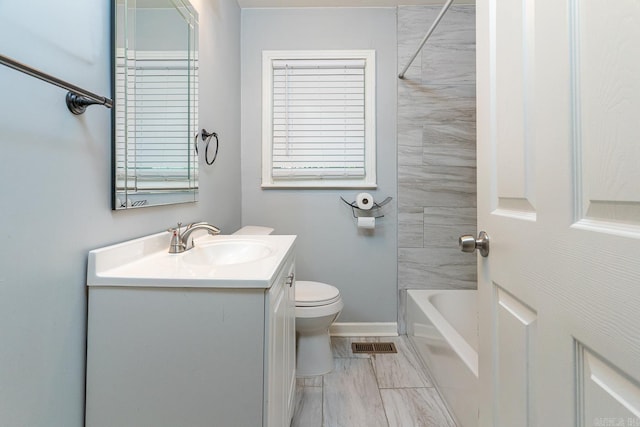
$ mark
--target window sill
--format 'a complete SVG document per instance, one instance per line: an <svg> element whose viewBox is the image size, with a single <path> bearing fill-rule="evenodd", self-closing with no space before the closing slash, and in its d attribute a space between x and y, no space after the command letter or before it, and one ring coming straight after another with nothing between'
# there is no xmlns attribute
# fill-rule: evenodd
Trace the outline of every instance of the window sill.
<svg viewBox="0 0 640 427"><path fill-rule="evenodd" d="M377 183L346 183L312 182L298 181L296 182L292 182L272 183L262 184L261 188L266 190L271 189L377 189Z"/></svg>

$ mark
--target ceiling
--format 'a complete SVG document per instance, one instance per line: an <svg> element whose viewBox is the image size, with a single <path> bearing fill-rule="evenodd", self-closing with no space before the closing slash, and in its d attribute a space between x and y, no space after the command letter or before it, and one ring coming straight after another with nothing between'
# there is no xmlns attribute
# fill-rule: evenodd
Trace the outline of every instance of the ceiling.
<svg viewBox="0 0 640 427"><path fill-rule="evenodd" d="M393 7L401 5L444 5L445 0L236 0L241 8L266 8L289 7ZM458 0L453 4L475 4L475 0Z"/></svg>

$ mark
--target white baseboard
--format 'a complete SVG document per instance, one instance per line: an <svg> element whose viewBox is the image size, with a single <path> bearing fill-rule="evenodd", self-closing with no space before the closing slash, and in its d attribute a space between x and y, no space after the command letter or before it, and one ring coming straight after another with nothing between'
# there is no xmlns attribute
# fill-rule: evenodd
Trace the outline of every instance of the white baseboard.
<svg viewBox="0 0 640 427"><path fill-rule="evenodd" d="M362 322L358 323L354 322L344 322L342 323L338 322L333 324L330 329L330 336L398 336L397 322Z"/></svg>

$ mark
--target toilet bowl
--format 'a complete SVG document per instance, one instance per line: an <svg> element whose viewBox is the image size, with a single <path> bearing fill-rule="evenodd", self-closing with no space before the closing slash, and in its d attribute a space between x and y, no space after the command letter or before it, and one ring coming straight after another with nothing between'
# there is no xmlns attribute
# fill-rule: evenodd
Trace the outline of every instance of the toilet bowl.
<svg viewBox="0 0 640 427"><path fill-rule="evenodd" d="M296 377L305 377L323 375L333 370L333 357L330 342L329 328L339 315L343 307L343 303L338 289L333 286L324 283L309 281L296 281L295 287L297 348L296 357Z"/></svg>
<svg viewBox="0 0 640 427"><path fill-rule="evenodd" d="M343 307L343 303L338 289L331 285L319 282L296 280L295 285L295 318L296 330L296 377L305 377L322 375L332 371L334 365L330 342L329 328L339 315ZM274 228L259 226L246 226L232 234L243 235L267 235L273 232Z"/></svg>

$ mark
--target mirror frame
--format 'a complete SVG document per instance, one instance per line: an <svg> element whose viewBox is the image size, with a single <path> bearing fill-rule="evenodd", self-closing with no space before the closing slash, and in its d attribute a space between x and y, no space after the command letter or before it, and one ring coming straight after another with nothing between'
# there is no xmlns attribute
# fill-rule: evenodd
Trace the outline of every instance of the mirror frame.
<svg viewBox="0 0 640 427"><path fill-rule="evenodd" d="M170 3L184 20L184 24L188 26L188 51L187 106L187 133L186 137L187 159L185 166L189 178L184 180L185 188L157 188L138 191L129 187L126 175L124 181L124 186L118 187L118 161L122 164L123 160L118 158L118 114L123 114L121 110L127 101L117 95L117 83L118 61L117 56L119 36L126 38L129 32L128 9L138 9L138 3L149 3L149 0L111 0L111 94L114 104L111 114L111 204L112 210L127 210L133 208L158 206L198 202L199 188L198 176L199 162L197 151L197 144L198 114L198 58L199 42L198 13L188 0L160 0L164 5ZM126 8L123 28L118 27L118 7ZM125 135L125 150L130 138L125 118L124 128L119 131ZM123 39L127 47L131 43Z"/></svg>

